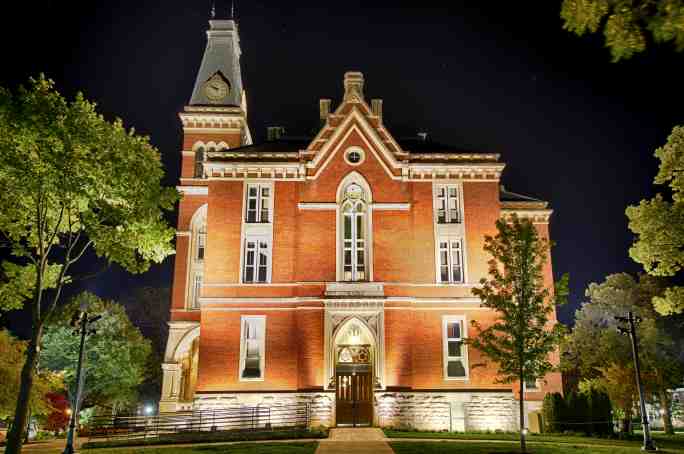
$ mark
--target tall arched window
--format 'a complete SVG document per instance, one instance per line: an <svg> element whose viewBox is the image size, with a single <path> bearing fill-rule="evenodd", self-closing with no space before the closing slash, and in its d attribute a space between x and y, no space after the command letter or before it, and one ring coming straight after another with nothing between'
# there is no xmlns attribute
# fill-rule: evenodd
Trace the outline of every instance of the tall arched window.
<svg viewBox="0 0 684 454"><path fill-rule="evenodd" d="M188 272L188 284L187 309L199 309L199 298L203 284L204 266L204 260L206 255L207 239L207 226L206 222L207 216L207 207L205 204L194 213L191 223L191 242Z"/></svg>
<svg viewBox="0 0 684 454"><path fill-rule="evenodd" d="M341 209L342 233L342 276L344 281L363 281L368 280L367 259L367 226L368 208L364 189L356 183L351 183L344 189Z"/></svg>

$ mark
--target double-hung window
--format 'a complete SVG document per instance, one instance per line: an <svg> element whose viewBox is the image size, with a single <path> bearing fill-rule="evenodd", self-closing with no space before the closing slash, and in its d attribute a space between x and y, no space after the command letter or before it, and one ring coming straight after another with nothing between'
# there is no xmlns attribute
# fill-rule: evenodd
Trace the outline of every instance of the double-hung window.
<svg viewBox="0 0 684 454"><path fill-rule="evenodd" d="M444 374L445 379L468 379L468 372L467 347L464 343L465 333L465 318L462 316L445 316L443 319L443 352Z"/></svg>
<svg viewBox="0 0 684 454"><path fill-rule="evenodd" d="M526 391L539 391L539 387L538 382L536 379L526 379L524 383L524 387Z"/></svg>
<svg viewBox="0 0 684 454"><path fill-rule="evenodd" d="M437 185L435 188L435 203L436 221L440 224L459 224L462 222L461 203L459 186L454 184L450 184L448 185Z"/></svg>
<svg viewBox="0 0 684 454"><path fill-rule="evenodd" d="M207 239L206 225L203 225L198 232L196 251L196 260L201 263L204 259L206 250L206 237Z"/></svg>
<svg viewBox="0 0 684 454"><path fill-rule="evenodd" d="M271 184L248 184L247 187L246 201L245 222L248 223L267 223L271 222Z"/></svg>
<svg viewBox="0 0 684 454"><path fill-rule="evenodd" d="M240 380L263 380L264 376L265 356L265 334L266 316L242 316L240 357L240 361L239 376Z"/></svg>
<svg viewBox="0 0 684 454"><path fill-rule="evenodd" d="M245 239L244 249L243 272L243 283L265 283L270 282L271 272L271 250L269 238L261 236L252 236Z"/></svg>
<svg viewBox="0 0 684 454"><path fill-rule="evenodd" d="M463 260L463 243L461 238L447 237L441 237L438 239L439 273L439 278L441 283L464 283Z"/></svg>

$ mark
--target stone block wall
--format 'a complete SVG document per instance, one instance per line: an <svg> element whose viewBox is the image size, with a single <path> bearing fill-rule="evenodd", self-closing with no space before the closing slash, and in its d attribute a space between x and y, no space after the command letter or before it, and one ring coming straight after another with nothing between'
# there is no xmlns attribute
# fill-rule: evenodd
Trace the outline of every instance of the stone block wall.
<svg viewBox="0 0 684 454"><path fill-rule="evenodd" d="M194 403L194 410L233 409L259 406L264 407L269 407L273 409L300 404L309 404L310 414L310 427L325 426L332 426L334 419L335 394L331 392L312 392L310 393L233 393L196 395ZM273 426L278 424L277 418L270 421ZM277 410L272 414L278 414Z"/></svg>
<svg viewBox="0 0 684 454"><path fill-rule="evenodd" d="M375 412L377 425L384 427L392 427L411 428L421 430L446 430L450 431L495 430L511 431L516 430L515 408L516 402L511 393L427 392L377 392L376 397L376 405Z"/></svg>

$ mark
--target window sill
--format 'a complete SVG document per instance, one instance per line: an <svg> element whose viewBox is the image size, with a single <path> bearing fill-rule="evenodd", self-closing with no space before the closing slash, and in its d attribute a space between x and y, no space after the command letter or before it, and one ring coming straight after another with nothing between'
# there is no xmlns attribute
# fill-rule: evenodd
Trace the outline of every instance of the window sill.
<svg viewBox="0 0 684 454"><path fill-rule="evenodd" d="M452 381L463 382L469 382L469 377L443 377L444 380L454 382Z"/></svg>
<svg viewBox="0 0 684 454"><path fill-rule="evenodd" d="M240 378L239 381L242 382L263 382L264 380L263 376L262 378Z"/></svg>

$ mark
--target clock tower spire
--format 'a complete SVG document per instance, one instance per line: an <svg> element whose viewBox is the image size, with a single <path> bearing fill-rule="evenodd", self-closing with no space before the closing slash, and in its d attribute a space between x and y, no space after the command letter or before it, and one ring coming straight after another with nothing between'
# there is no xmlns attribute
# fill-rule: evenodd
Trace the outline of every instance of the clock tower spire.
<svg viewBox="0 0 684 454"><path fill-rule="evenodd" d="M179 116L183 126L183 150L181 179L201 179L205 177L204 162L211 157L211 153L252 144L251 134L247 122L247 113L246 96L243 86L240 63L241 50L237 22L233 19L218 18L214 7L207 32L207 43L189 102Z"/></svg>

